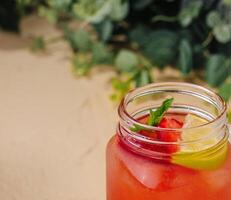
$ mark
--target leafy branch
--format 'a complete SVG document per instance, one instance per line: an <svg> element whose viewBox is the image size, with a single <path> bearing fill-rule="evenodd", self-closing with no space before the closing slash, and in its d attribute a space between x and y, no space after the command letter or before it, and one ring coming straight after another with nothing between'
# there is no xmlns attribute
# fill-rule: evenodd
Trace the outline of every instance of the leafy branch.
<svg viewBox="0 0 231 200"><path fill-rule="evenodd" d="M216 1L212 0L207 2L203 0L186 1L182 0L176 1L130 0L104 0L100 1L84 0L45 0L41 1L23 0L17 0L15 3L10 5L6 3L0 4L0 27L17 30L18 28L17 24L20 18L32 12L36 12L63 31L63 37L70 45L73 50L73 55L72 62L74 71L79 75L87 75L92 68L96 65L105 65L110 66L117 72L118 76L113 79L112 84L114 89L113 98L117 99L121 98L126 91L134 87L144 85L153 81L153 67L158 67L161 69L166 66L171 66L177 68L181 71L183 76L187 76L199 69L203 71L204 79L212 86L217 87L226 100L231 97L229 88L230 84L229 78L231 74L231 5L229 0ZM48 41L43 38L39 37L33 41L32 48L35 51L45 48ZM78 30L74 30L69 27L69 23L76 19L82 23ZM85 30L89 25L94 29L91 33ZM7 10L12 12L1 12ZM5 23L7 18L9 23Z"/></svg>

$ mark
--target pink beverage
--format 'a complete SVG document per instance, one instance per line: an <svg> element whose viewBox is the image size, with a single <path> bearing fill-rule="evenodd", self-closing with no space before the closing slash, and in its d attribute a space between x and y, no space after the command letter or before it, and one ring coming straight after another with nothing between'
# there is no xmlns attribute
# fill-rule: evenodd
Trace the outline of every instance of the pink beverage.
<svg viewBox="0 0 231 200"><path fill-rule="evenodd" d="M119 113L120 119L116 135L112 137L107 146L107 200L198 200L231 200L231 146L229 142L229 135L226 114L226 106L222 98L213 92L205 88L196 85L183 83L160 83L158 84L152 84L135 90L128 93L119 106ZM150 121L157 119L158 111L164 108L163 101L169 98L174 99L171 105L165 111L160 114L160 120L154 125L150 125Z"/></svg>

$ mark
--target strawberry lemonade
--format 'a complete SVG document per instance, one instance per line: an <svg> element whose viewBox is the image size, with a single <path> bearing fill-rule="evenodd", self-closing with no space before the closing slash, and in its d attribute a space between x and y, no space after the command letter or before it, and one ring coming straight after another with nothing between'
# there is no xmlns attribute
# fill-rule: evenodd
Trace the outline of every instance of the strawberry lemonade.
<svg viewBox="0 0 231 200"><path fill-rule="evenodd" d="M120 119L116 135L112 137L107 146L107 200L231 200L231 146L229 142L229 135L226 114L226 106L221 97L209 90L200 86L191 84L170 82L172 83L166 83L152 84L135 90L129 93L122 101L119 107L119 113Z"/></svg>

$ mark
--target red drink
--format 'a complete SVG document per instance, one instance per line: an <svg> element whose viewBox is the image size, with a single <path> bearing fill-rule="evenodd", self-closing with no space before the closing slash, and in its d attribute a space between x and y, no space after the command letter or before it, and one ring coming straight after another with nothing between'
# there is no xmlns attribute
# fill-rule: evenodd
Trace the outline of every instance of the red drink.
<svg viewBox="0 0 231 200"><path fill-rule="evenodd" d="M107 200L231 200L231 146L228 141L228 133L226 124L225 110L225 106L223 102L220 98L216 99L219 106L218 111L209 114L207 108L201 106L200 102L188 103L194 110L184 109L187 102L180 104L181 103L176 94L176 89L180 90L193 88L195 92L208 96L213 95L217 96L212 92L202 88L197 91L197 86L187 84L169 83L165 84L153 85L140 89L129 94L121 104L119 109L119 113L121 118L117 134L109 142L107 148ZM150 99L146 105L147 98L140 100L133 104L137 106L129 107L127 102L132 103L131 99L134 95L147 90L154 91L160 86L164 87L161 92L161 99L163 94L164 90L168 90L168 95L174 96L174 102L171 112L165 113L164 117L157 127L149 127L149 130L145 125L145 130L131 131L131 126L135 124L144 124L148 121L147 108L147 104L151 108L158 106L150 104ZM206 114L202 115L202 108L207 111ZM198 107L198 113L193 112ZM206 91L205 95L200 90ZM153 104L157 100L154 97ZM136 108L139 111L135 112Z"/></svg>

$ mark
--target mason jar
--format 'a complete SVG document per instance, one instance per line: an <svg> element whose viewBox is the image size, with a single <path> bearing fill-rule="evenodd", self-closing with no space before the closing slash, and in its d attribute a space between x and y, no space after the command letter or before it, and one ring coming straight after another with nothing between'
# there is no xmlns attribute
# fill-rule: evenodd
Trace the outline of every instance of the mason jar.
<svg viewBox="0 0 231 200"><path fill-rule="evenodd" d="M231 200L231 146L229 140L229 135L227 117L227 110L225 102L219 95L212 91L201 86L187 83L169 82L163 83L156 83L141 87L131 91L122 100L118 108L119 120L116 133L107 144L106 157L107 195L107 200ZM155 111L167 98L174 98L173 103L165 114L166 119L175 119L182 122L182 126L178 127L163 127L147 125L145 121L149 114L150 110ZM143 131L136 131L133 127L143 127Z"/></svg>

